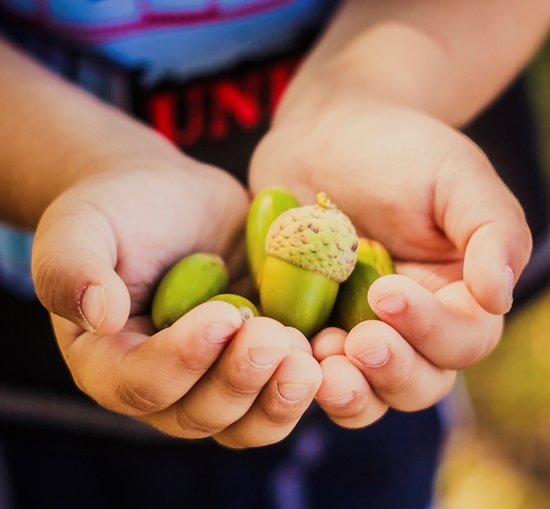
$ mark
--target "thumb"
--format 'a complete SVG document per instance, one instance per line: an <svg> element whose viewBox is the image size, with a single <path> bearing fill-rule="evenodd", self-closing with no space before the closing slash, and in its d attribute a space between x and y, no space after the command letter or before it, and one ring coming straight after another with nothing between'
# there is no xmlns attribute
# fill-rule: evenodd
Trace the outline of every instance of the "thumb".
<svg viewBox="0 0 550 509"><path fill-rule="evenodd" d="M114 233L107 220L99 211L79 206L73 210L54 204L44 215L38 226L33 247L32 264L32 272L38 298L50 312L65 318L95 334L108 335L119 331L127 321L130 310L130 296L126 286L114 270L117 260L116 242Z"/></svg>
<svg viewBox="0 0 550 509"><path fill-rule="evenodd" d="M464 282L478 303L487 311L494 314L504 314L511 308L513 297L513 288L529 259L532 247L532 239L522 208L517 200L496 174L485 156L479 151L468 161L447 162L451 165L458 163L451 171L455 178L445 191L443 230L464 255Z"/></svg>

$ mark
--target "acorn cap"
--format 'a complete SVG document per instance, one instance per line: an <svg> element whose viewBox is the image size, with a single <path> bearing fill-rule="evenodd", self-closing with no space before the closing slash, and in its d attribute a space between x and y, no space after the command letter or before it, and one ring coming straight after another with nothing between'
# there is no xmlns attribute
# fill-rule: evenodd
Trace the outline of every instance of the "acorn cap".
<svg viewBox="0 0 550 509"><path fill-rule="evenodd" d="M266 253L298 266L321 274L328 278L340 283L346 280L353 270L357 257L358 238L354 227L349 218L327 199L325 193L317 194L318 204L294 208L282 213L270 226L266 240Z"/></svg>

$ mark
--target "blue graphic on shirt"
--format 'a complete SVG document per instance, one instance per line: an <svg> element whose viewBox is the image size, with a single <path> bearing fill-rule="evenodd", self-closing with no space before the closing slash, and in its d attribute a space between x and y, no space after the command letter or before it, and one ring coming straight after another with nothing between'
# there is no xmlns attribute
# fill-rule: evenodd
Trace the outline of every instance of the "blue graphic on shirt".
<svg viewBox="0 0 550 509"><path fill-rule="evenodd" d="M209 0L148 0L149 8L153 11L157 11L161 12L166 11L172 11L176 9L180 9L183 7L187 10L191 11L198 8L206 8L209 3Z"/></svg>
<svg viewBox="0 0 550 509"><path fill-rule="evenodd" d="M60 20L71 21L76 21L84 23L89 23L115 21L133 21L139 19L139 13L137 0L49 0L49 8L51 16Z"/></svg>
<svg viewBox="0 0 550 509"><path fill-rule="evenodd" d="M40 0L4 0L0 4L13 11L28 11L23 20L32 22L60 40L73 41L91 48L96 52L127 68L143 70L144 84L151 85L165 78L187 79L234 65L240 61L275 52L288 47L309 27L318 25L335 3L330 0Z"/></svg>
<svg viewBox="0 0 550 509"><path fill-rule="evenodd" d="M290 45L305 28L315 25L323 10L319 11L319 6L325 1L321 0L300 0L288 6L249 17L205 25L193 25L184 30L177 28L169 28L155 29L144 32L138 36L126 37L102 44L98 49L104 54L128 67L144 69L144 83L153 84L165 78L189 79L199 75L206 74L237 64L243 60L282 50Z"/></svg>

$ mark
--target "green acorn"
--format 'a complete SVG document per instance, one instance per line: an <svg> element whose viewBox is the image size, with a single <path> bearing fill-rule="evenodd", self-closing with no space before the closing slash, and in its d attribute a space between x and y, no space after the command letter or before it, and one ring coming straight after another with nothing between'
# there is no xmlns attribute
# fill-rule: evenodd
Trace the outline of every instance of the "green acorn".
<svg viewBox="0 0 550 509"><path fill-rule="evenodd" d="M244 322L254 317L258 317L260 315L257 309L251 301L239 295L226 293L214 296L208 301L223 301L233 305L238 309Z"/></svg>
<svg viewBox="0 0 550 509"><path fill-rule="evenodd" d="M224 261L218 256L213 254L195 253L183 259L171 268L162 279L156 291L152 305L152 321L157 330L161 330L172 325L175 321L195 307L207 301L216 295L225 291L229 281L229 277Z"/></svg>
<svg viewBox="0 0 550 509"><path fill-rule="evenodd" d="M299 202L290 192L283 188L279 187L270 187L259 193L253 200L249 211L246 228L246 233L247 255L250 271L258 288L260 287L261 279L266 256L265 245L265 241L269 228L275 219L282 213L290 209L301 206Z"/></svg>
<svg viewBox="0 0 550 509"><path fill-rule="evenodd" d="M299 329L306 337L310 337L324 325L332 311L340 283L346 280L354 268L358 238L351 221L328 200L323 192L317 196L319 204L291 209L281 214L273 223L269 229L266 241L266 256L260 288L260 300L262 311L265 315L275 319L286 325Z"/></svg>
<svg viewBox="0 0 550 509"><path fill-rule="evenodd" d="M353 271L348 279L340 286L334 310L334 323L348 332L359 323L366 320L378 319L368 302L367 295L370 287L375 280L384 275L395 274L395 268L392 260L386 249L377 241L360 237L357 252L357 262Z"/></svg>

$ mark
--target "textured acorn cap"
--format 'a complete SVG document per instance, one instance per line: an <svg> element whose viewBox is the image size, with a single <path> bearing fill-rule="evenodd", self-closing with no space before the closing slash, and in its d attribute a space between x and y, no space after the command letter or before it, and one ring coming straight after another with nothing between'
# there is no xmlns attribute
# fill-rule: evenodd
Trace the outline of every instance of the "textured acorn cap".
<svg viewBox="0 0 550 509"><path fill-rule="evenodd" d="M321 274L328 278L340 283L346 280L353 270L357 257L357 251L358 238L354 227L348 217L344 214L326 198L325 193L317 194L318 204L294 208L282 213L270 226L266 240L266 250L267 254L284 260L290 263Z"/></svg>

